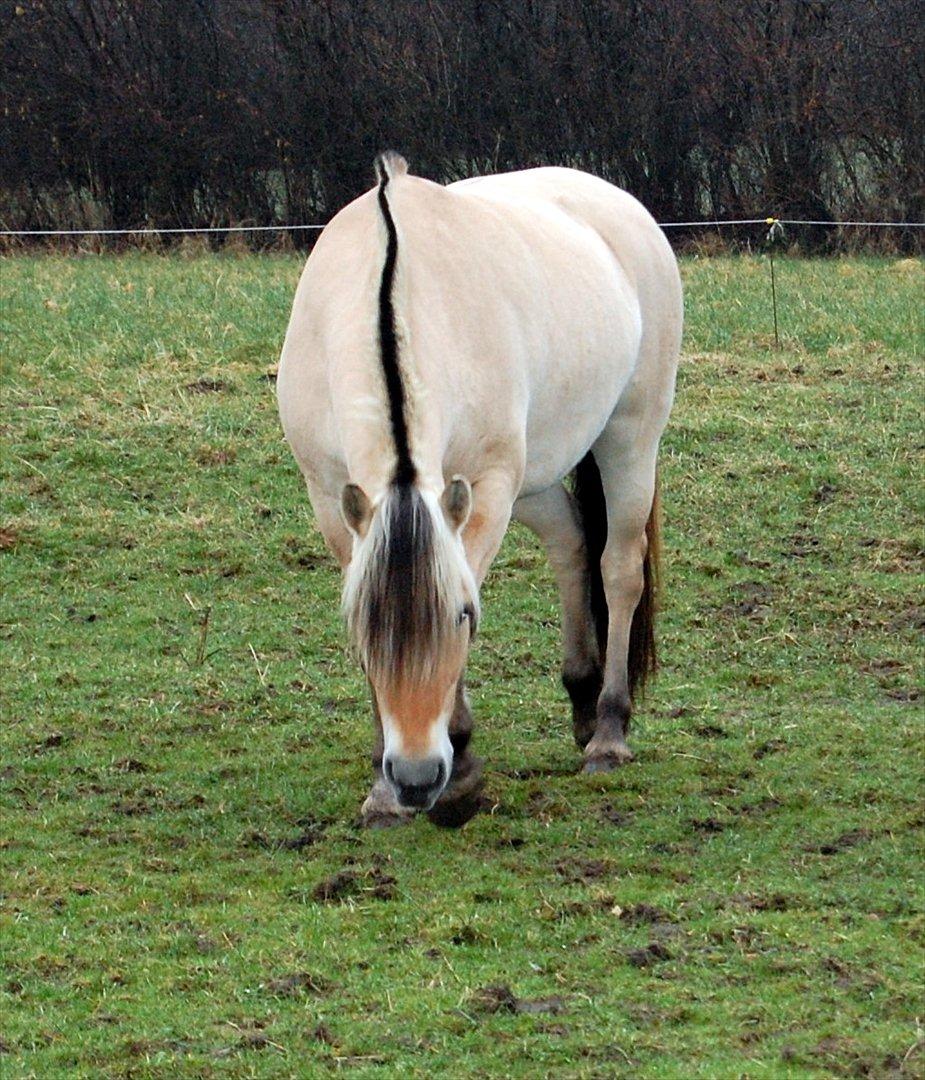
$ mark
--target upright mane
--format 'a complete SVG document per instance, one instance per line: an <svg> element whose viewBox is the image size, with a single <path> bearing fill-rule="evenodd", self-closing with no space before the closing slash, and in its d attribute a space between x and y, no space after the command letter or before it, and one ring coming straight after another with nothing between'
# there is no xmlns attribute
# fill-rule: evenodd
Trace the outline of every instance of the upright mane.
<svg viewBox="0 0 925 1080"><path fill-rule="evenodd" d="M378 180L378 200L387 235L387 245L379 292L379 334L380 356L388 399L390 418L397 459L393 484L413 484L417 474L410 452L406 411L406 399L399 361L398 337L393 298L394 284L398 252L398 237L386 190L390 180L407 172L406 161L394 152L386 152L377 157L375 167Z"/></svg>
<svg viewBox="0 0 925 1080"><path fill-rule="evenodd" d="M399 341L393 296L398 256L398 235L387 192L390 180L407 172L407 164L399 155L389 151L376 158L377 195L387 240L378 298L379 349L396 457L392 478L371 520L368 533L356 549L345 576L343 608L350 636L369 678L421 686L434 676L445 654L464 607L474 614L477 592L468 567L456 546L436 497L422 492L416 484L418 476L410 447L406 396L399 357Z"/></svg>

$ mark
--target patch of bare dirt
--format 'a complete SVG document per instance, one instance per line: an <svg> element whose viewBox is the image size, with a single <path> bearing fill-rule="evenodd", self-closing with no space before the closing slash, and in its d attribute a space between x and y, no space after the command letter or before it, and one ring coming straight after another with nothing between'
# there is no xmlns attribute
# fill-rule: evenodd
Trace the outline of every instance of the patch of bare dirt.
<svg viewBox="0 0 925 1080"><path fill-rule="evenodd" d="M326 564L325 557L308 548L297 537L290 537L284 542L285 550L282 556L283 563L293 568L297 568L313 570Z"/></svg>
<svg viewBox="0 0 925 1080"><path fill-rule="evenodd" d="M810 846L805 849L807 852L820 854L828 856L836 854L849 849L859 844L873 839L875 834L868 829L858 828L843 833L832 841Z"/></svg>
<svg viewBox="0 0 925 1080"><path fill-rule="evenodd" d="M728 731L717 725L708 723L699 725L693 729L693 733L703 738L728 738Z"/></svg>
<svg viewBox="0 0 925 1080"><path fill-rule="evenodd" d="M632 904L622 909L620 916L621 920L626 922L630 925L647 925L671 922L671 916L661 908L643 902L642 903Z"/></svg>
<svg viewBox="0 0 925 1080"><path fill-rule="evenodd" d="M612 868L610 864L603 860L588 860L576 858L568 858L557 861L553 867L556 873L566 881L573 883L585 882L598 880L608 875Z"/></svg>
<svg viewBox="0 0 925 1080"><path fill-rule="evenodd" d="M185 385L185 389L189 392L199 394L224 392L230 389L230 385L223 380L204 377Z"/></svg>
<svg viewBox="0 0 925 1080"><path fill-rule="evenodd" d="M138 759L130 758L125 758L114 762L113 767L117 772L142 774L151 771L151 767Z"/></svg>
<svg viewBox="0 0 925 1080"><path fill-rule="evenodd" d="M560 1014L566 1010L566 1003L563 998L556 996L533 999L519 999L507 985L483 987L475 992L472 999L477 1011L490 1014L505 1013L534 1015L539 1014Z"/></svg>
<svg viewBox="0 0 925 1080"><path fill-rule="evenodd" d="M730 617L741 617L755 619L764 619L771 611L771 603L774 597L774 591L769 587L759 582L743 582L733 588L734 597L720 608L720 614Z"/></svg>
<svg viewBox="0 0 925 1080"><path fill-rule="evenodd" d="M722 833L727 827L725 823L714 817L708 817L704 819L692 819L689 823L690 828L695 832L708 835Z"/></svg>
<svg viewBox="0 0 925 1080"><path fill-rule="evenodd" d="M42 738L35 746L34 750L37 754L52 749L56 749L65 744L65 738L63 734L59 732L54 732Z"/></svg>
<svg viewBox="0 0 925 1080"><path fill-rule="evenodd" d="M658 941L653 941L643 948L632 950L625 953L625 958L630 965L639 968L646 968L671 959L672 955L665 945Z"/></svg>
<svg viewBox="0 0 925 1080"><path fill-rule="evenodd" d="M9 527L0 527L0 551L11 550L18 543L20 536L19 532L15 528Z"/></svg>
<svg viewBox="0 0 925 1080"><path fill-rule="evenodd" d="M781 894L774 894L764 895L748 893L730 897L729 901L731 905L742 907L749 911L758 912L780 912L789 910L791 906L789 899Z"/></svg>
<svg viewBox="0 0 925 1080"><path fill-rule="evenodd" d="M785 539L781 554L788 558L804 558L811 555L818 554L823 550L820 539L806 532L800 531Z"/></svg>
<svg viewBox="0 0 925 1080"><path fill-rule="evenodd" d="M884 690L884 695L892 700L908 703L919 701L923 696L923 690L917 687L907 687L903 688L893 688Z"/></svg>
<svg viewBox="0 0 925 1080"><path fill-rule="evenodd" d="M925 606L914 605L901 612L887 623L887 628L892 631L910 629L918 631L925 630Z"/></svg>
<svg viewBox="0 0 925 1080"><path fill-rule="evenodd" d="M600 810L600 817L605 821L614 826L621 826L628 825L631 821L633 816L632 812L616 808L611 803L605 803Z"/></svg>
<svg viewBox="0 0 925 1080"><path fill-rule="evenodd" d="M268 979L261 988L274 996L298 997L307 993L316 994L324 994L328 989L328 985L324 980L305 971L302 971Z"/></svg>
<svg viewBox="0 0 925 1080"><path fill-rule="evenodd" d="M202 447L196 454L196 459L199 464L209 467L217 467L229 465L235 462L237 455L235 448L224 448Z"/></svg>
<svg viewBox="0 0 925 1080"><path fill-rule="evenodd" d="M382 870L378 865L364 872L353 868L346 868L323 880L313 890L311 896L314 901L325 903L339 902L350 899L367 899L390 900L397 896L396 879Z"/></svg>
<svg viewBox="0 0 925 1080"><path fill-rule="evenodd" d="M577 771L574 767L560 766L538 766L518 769L503 769L497 770L503 775L518 781L575 775Z"/></svg>
<svg viewBox="0 0 925 1080"><path fill-rule="evenodd" d="M786 749L787 745L785 740L779 738L775 738L766 741L759 745L753 752L752 756L754 760L760 760L772 754L780 752Z"/></svg>

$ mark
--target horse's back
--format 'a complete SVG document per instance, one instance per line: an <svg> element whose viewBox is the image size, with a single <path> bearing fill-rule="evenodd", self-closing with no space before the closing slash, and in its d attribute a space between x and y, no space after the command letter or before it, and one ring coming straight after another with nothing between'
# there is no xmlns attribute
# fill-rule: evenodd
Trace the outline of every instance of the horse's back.
<svg viewBox="0 0 925 1080"><path fill-rule="evenodd" d="M389 199L398 232L398 270L395 299L403 339L403 363L412 400L425 387L426 407L410 406L411 437L424 473L478 475L481 446L525 456L524 488L539 489L570 469L599 433L642 360L666 350L646 349L646 341L680 306L676 264L664 236L639 202L605 181L569 168L542 168L473 179L444 187L411 175L397 176L389 185ZM297 294L280 371L281 410L307 471L322 458L344 458L350 476L379 472L376 463L389 459L387 410L382 400L375 423L364 405L382 398L375 340L378 276L383 257L384 236L373 191L342 210L326 228L309 259ZM369 465L354 464L360 446Z"/></svg>
<svg viewBox="0 0 925 1080"><path fill-rule="evenodd" d="M675 256L660 227L637 198L598 177L570 168L545 167L466 180L450 185L448 190L471 198L472 205L491 205L507 215L524 234L546 242L546 247L537 242L536 257L544 261L574 226L588 234L583 249L604 291L589 292L575 248L555 265L563 301L553 315L557 327L568 327L569 342L555 341L560 354L545 365L535 354L529 358L534 380L532 439L528 438L525 490L542 486L552 470L569 469L588 447L588 432L598 431L623 400L649 401L653 426L660 428L671 404L683 316L680 280ZM568 415L576 446L571 446L561 421ZM539 302L550 307L548 295ZM560 365L566 378L558 378Z"/></svg>
<svg viewBox="0 0 925 1080"><path fill-rule="evenodd" d="M644 310L652 305L662 312L667 308L679 321L682 313L680 283L675 256L661 229L641 202L627 192L600 178L576 169L551 166L468 179L450 185L449 190L521 208L529 215L531 208L550 206L590 228L605 244L638 295Z"/></svg>

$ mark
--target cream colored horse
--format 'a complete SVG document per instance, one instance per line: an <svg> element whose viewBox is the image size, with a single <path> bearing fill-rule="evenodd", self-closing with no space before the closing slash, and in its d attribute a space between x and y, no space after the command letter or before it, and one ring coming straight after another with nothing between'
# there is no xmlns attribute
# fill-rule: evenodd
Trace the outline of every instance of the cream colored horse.
<svg viewBox="0 0 925 1080"><path fill-rule="evenodd" d="M371 684L378 735L373 760L376 781L362 811L368 824L392 823L423 808L439 823L460 824L476 809L481 765L468 748L472 725L462 674L478 617L480 588L513 515L541 537L556 575L563 610L564 682L572 700L574 729L589 772L613 767L633 757L626 743L633 691L655 663L652 630L656 517L656 456L671 406L682 325L682 296L675 258L659 227L635 199L598 178L565 168L542 168L463 181L446 187L407 174L405 160L388 153L377 160L378 186L343 209L322 232L298 285L279 370L278 395L283 428L305 479L320 529L344 571L343 607L351 638ZM574 494L562 481L575 475Z"/></svg>

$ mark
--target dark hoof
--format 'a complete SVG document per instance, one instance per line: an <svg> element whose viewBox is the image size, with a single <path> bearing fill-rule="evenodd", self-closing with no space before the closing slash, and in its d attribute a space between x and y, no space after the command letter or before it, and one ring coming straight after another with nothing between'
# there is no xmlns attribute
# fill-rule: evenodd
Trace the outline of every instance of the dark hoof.
<svg viewBox="0 0 925 1080"><path fill-rule="evenodd" d="M459 828L466 824L488 802L477 792L446 802L442 799L437 802L431 810L427 812L428 819L435 825L446 828Z"/></svg>
<svg viewBox="0 0 925 1080"><path fill-rule="evenodd" d="M575 742L582 751L593 737L597 722L597 704L601 690L602 681L600 672L595 669L581 676L563 674L562 681L569 695L572 705L572 723Z"/></svg>
<svg viewBox="0 0 925 1080"><path fill-rule="evenodd" d="M453 773L449 784L444 792L427 814L430 821L436 825L448 828L459 828L468 822L483 806L484 801L482 795L483 782L482 778L483 760L470 754L455 763Z"/></svg>
<svg viewBox="0 0 925 1080"><path fill-rule="evenodd" d="M573 717L573 733L576 744L580 750L584 750L593 737L595 729L595 718L579 718L577 715Z"/></svg>
<svg viewBox="0 0 925 1080"><path fill-rule="evenodd" d="M624 746L622 748L589 756L585 761L582 772L586 774L592 774L610 772L633 761L636 757L628 747Z"/></svg>
<svg viewBox="0 0 925 1080"><path fill-rule="evenodd" d="M399 814L384 812L361 813L360 822L361 827L373 830L386 829L409 824L413 819L413 815Z"/></svg>

